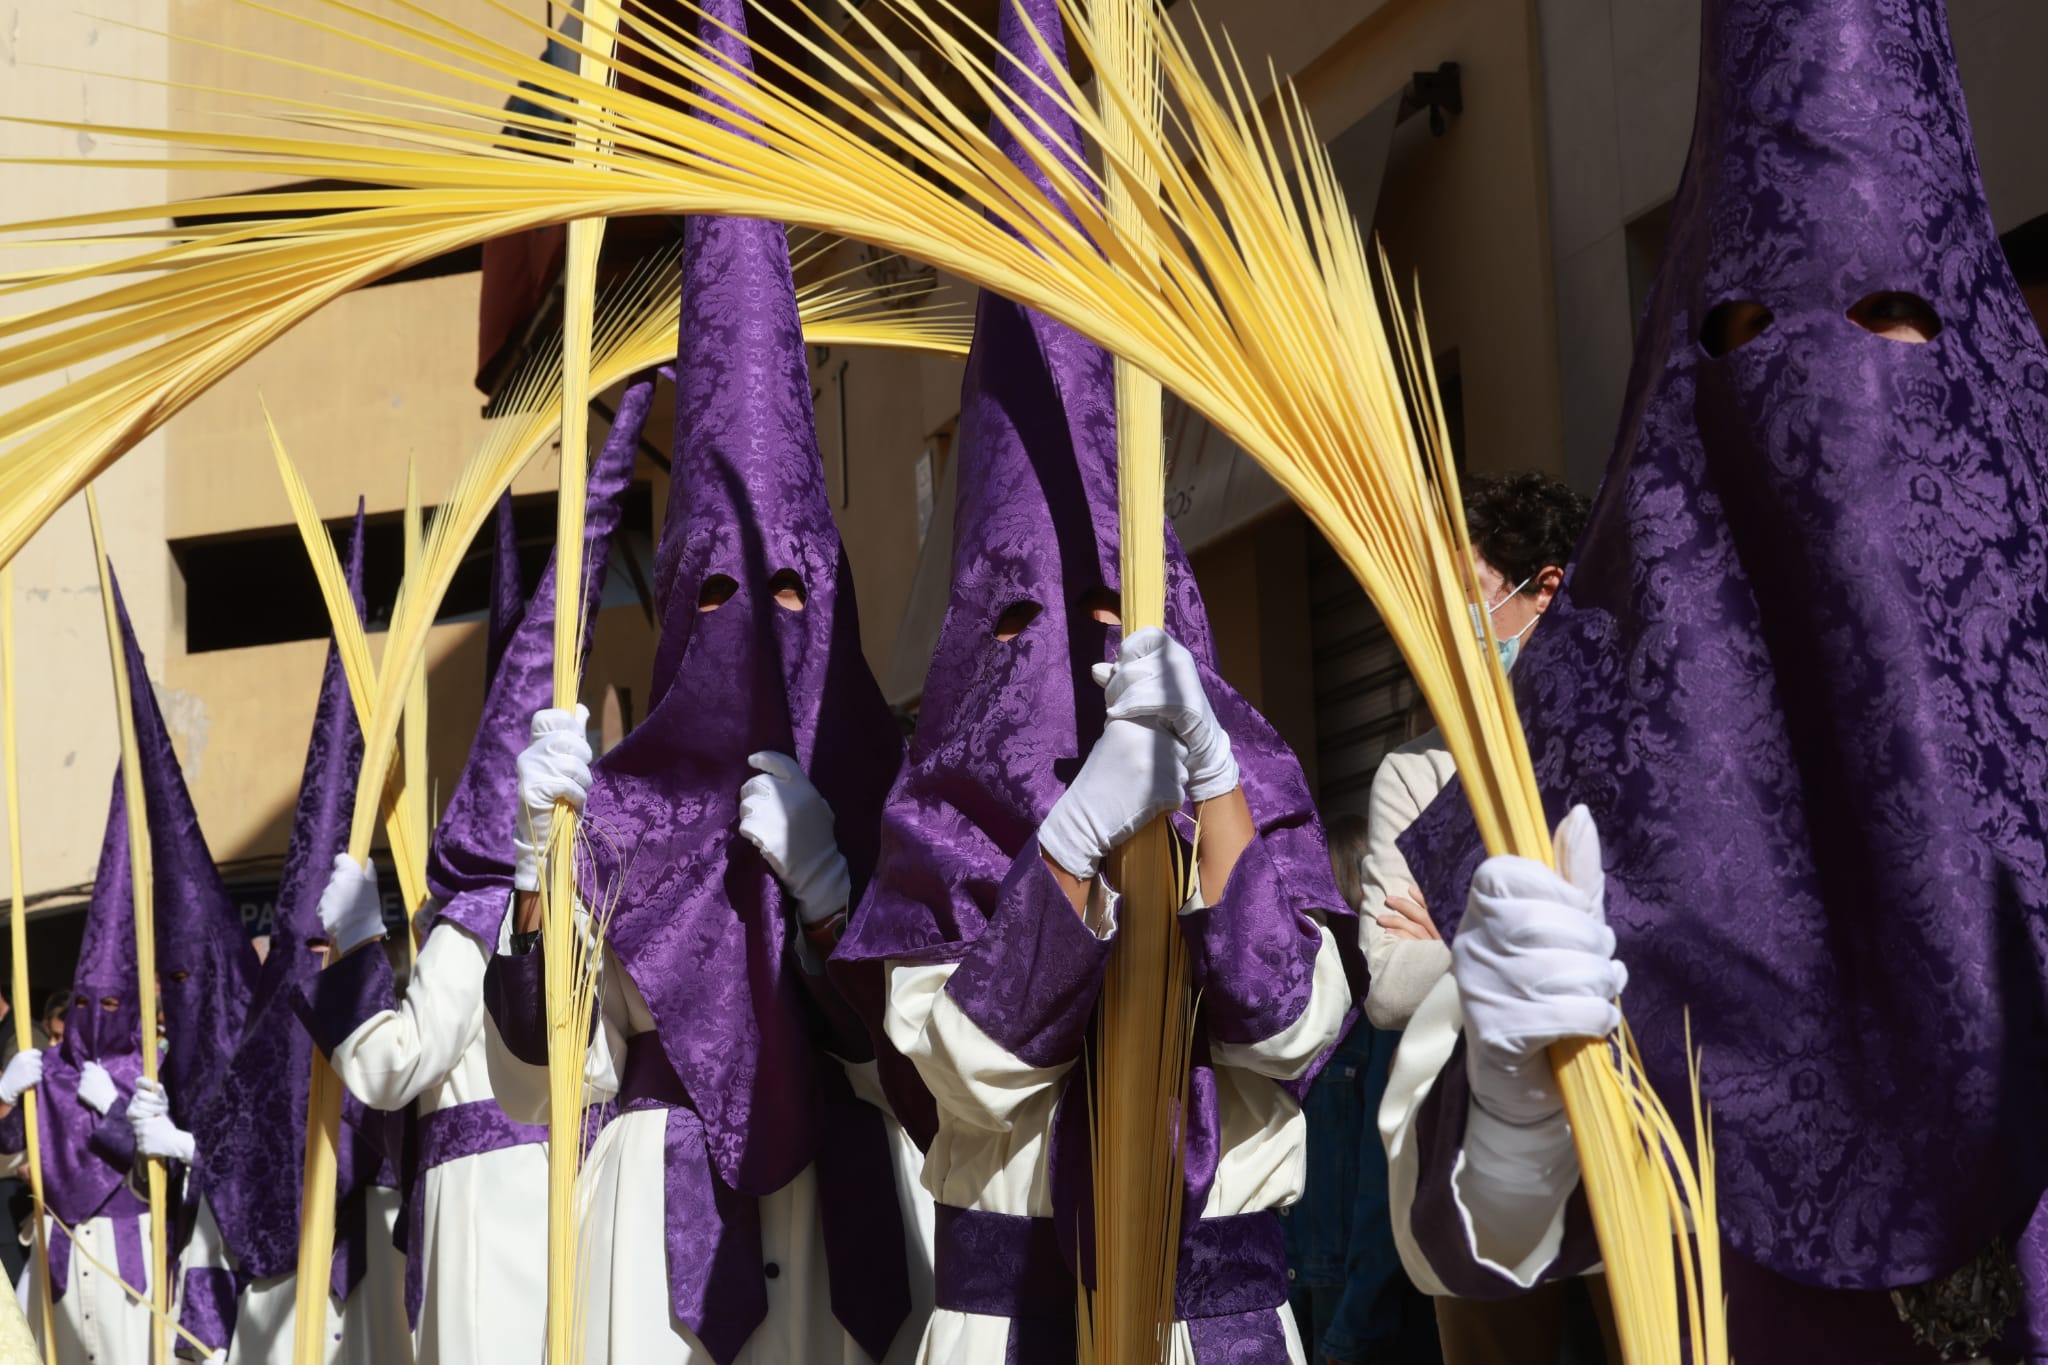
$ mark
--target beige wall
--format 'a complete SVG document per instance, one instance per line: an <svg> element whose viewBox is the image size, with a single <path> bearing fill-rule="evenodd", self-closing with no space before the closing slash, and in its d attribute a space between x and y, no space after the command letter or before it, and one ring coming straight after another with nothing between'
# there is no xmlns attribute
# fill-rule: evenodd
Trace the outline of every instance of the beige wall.
<svg viewBox="0 0 2048 1365"><path fill-rule="evenodd" d="M17 720L23 790L24 875L31 897L91 880L118 756L118 737L101 604L82 499L62 509L15 560ZM152 85L95 80L58 67L101 69L160 79L167 69L164 42L88 17L76 6L7 0L0 4L0 115L104 123L162 124L165 92ZM162 660L169 608L168 557L163 551L164 442L153 438L99 480L103 518L138 635L154 666ZM3 171L8 218L77 213L100 208L162 201L169 191L165 174L148 170L89 170L13 165ZM91 133L8 125L0 141L9 157L133 157L136 151ZM170 14L163 0L128 0L105 11L129 23L161 28ZM83 259L40 249L8 248L9 269ZM0 405L12 407L50 384L0 389Z"/></svg>
<svg viewBox="0 0 2048 1365"><path fill-rule="evenodd" d="M1601 476L1614 438L1638 320L1630 286L1628 224L1669 201L1677 188L1691 136L1699 64L1701 0L1540 0L1555 278L1561 343L1566 463L1572 483L1589 490ZM2001 232L2048 211L2048 144L2039 136L2048 102L2038 75L2039 54L2048 46L2048 7L2037 0L1974 0L1947 8L1991 209Z"/></svg>

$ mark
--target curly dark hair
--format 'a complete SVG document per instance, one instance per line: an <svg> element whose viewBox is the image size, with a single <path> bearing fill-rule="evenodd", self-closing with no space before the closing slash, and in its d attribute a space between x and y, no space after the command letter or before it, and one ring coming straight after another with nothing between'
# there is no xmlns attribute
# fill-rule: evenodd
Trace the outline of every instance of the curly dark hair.
<svg viewBox="0 0 2048 1365"><path fill-rule="evenodd" d="M1511 584L1523 584L1547 566L1565 567L1584 528L1589 512L1589 501L1559 481L1534 470L1506 475L1474 478L1465 493L1465 508L1471 544ZM1536 584L1528 583L1524 591L1535 591Z"/></svg>

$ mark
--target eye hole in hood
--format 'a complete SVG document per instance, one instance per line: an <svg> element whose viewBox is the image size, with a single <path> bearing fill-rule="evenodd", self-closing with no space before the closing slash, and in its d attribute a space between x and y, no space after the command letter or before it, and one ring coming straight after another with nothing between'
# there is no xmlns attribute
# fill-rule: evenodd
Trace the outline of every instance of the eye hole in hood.
<svg viewBox="0 0 2048 1365"><path fill-rule="evenodd" d="M992 629L992 635L997 641L1006 642L1014 639L1042 613L1042 605L1035 601L1024 599L1012 603L1000 613Z"/></svg>
<svg viewBox="0 0 2048 1365"><path fill-rule="evenodd" d="M1079 594L1075 603L1077 615L1092 619L1099 623L1114 626L1121 625L1121 602L1119 594L1105 587L1097 587Z"/></svg>
<svg viewBox="0 0 2048 1365"><path fill-rule="evenodd" d="M1853 323L1876 336L1903 344L1924 344L1934 339L1943 330L1940 317L1929 303L1918 295L1901 291L1882 291L1868 295L1849 309L1846 315Z"/></svg>
<svg viewBox="0 0 2048 1365"><path fill-rule="evenodd" d="M1751 300L1727 300L1717 305L1706 315L1700 331L1699 344L1709 357L1719 358L1745 346L1769 329L1774 321L1774 314L1761 303Z"/></svg>
<svg viewBox="0 0 2048 1365"><path fill-rule="evenodd" d="M774 574L767 583L768 592L780 607L791 612L802 612L807 602L807 596L802 578L794 569L785 568Z"/></svg>
<svg viewBox="0 0 2048 1365"><path fill-rule="evenodd" d="M705 579L700 590L698 608L701 613L709 613L724 605L737 591L737 583L732 577L721 574L712 574Z"/></svg>

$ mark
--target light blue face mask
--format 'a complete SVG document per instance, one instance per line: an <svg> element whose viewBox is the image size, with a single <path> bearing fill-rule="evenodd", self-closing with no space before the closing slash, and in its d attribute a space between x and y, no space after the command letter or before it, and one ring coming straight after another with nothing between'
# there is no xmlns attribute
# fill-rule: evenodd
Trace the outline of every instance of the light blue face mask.
<svg viewBox="0 0 2048 1365"><path fill-rule="evenodd" d="M1496 639L1495 645L1503 672L1510 671L1520 654L1523 638L1536 622L1532 620L1513 636ZM1532 579L1526 578L1486 610L1486 616L1482 616L1478 603L1468 603L1475 634L1483 643L1486 637L1486 621L1504 604L1522 591Z"/></svg>

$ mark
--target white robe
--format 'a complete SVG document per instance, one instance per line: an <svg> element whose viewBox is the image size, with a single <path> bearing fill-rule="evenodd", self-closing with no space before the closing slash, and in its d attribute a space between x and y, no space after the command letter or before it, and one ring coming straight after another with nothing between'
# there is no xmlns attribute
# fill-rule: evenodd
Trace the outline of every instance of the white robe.
<svg viewBox="0 0 2048 1365"><path fill-rule="evenodd" d="M91 1262L119 1272L113 1219L94 1217L76 1226L77 1242L72 1246L65 1294L53 1304L52 1322L58 1365L150 1365L152 1314L148 1304L131 1298L119 1284ZM40 1347L42 1331L42 1298L45 1291L40 1260L31 1254L22 1282L20 1301ZM137 1221L146 1257L151 1239L150 1220L145 1212ZM63 1236L51 1218L46 1224L46 1235L52 1242Z"/></svg>
<svg viewBox="0 0 2048 1365"><path fill-rule="evenodd" d="M911 1059L938 1102L939 1130L925 1162L923 1184L940 1204L1001 1214L1051 1217L1049 1133L1070 1063L1035 1068L992 1040L944 989L958 966L890 963L887 1032L896 1048ZM1337 1035L1352 998L1334 937L1324 928L1308 1003L1294 1023L1273 1037L1252 1045L1210 1043L1218 1098L1220 1161L1203 1217L1218 1217L1281 1208L1300 1199L1306 1174L1306 1126L1298 1105L1275 1081L1301 1075ZM932 1313L918 1365L978 1365L1003 1361L1010 1333L1010 1318L940 1309ZM1098 884L1085 923L1100 938L1113 932L1116 902ZM1175 1323L1172 1365L1192 1365L1196 1356L1185 1324ZM1292 1361L1305 1360L1290 1310L1277 1307Z"/></svg>
<svg viewBox="0 0 2048 1365"><path fill-rule="evenodd" d="M585 1365L712 1365L712 1357L671 1312L666 1260L665 1157L666 1109L643 1109L618 1116L603 1130L586 1158L580 1177L581 1254L589 1268L584 1289ZM765 1281L767 1313L737 1357L735 1365L869 1365L866 1353L842 1328L832 1314L814 1171L808 1167L786 1187L758 1201L763 1255L778 1271ZM616 1096L628 1038L654 1031L654 1021L639 991L607 948L600 991L601 1027L595 1031L584 1073L593 1103ZM898 1154L898 1187L911 1259L912 1312L882 1365L908 1365L917 1349L918 1327L931 1302L932 1205L907 1175L916 1154L892 1119L889 1124ZM545 1122L550 1108L546 1068L523 1065L507 1051L489 1028L492 1081L508 1115L521 1122ZM849 1078L863 1099L879 1101L871 1067L849 1069Z"/></svg>
<svg viewBox="0 0 2048 1365"><path fill-rule="evenodd" d="M390 1311L378 1302L390 1296L389 1269L394 1260L403 1276L403 1261L394 1257L372 1257L370 1270L344 1306L328 1294L328 1332L324 1357L329 1365L386 1365L411 1358L412 1341L406 1332L393 1333ZM299 1320L299 1276L274 1275L249 1284L236 1304L236 1329L227 1343L227 1365L291 1365ZM213 1219L213 1210L201 1199L199 1216L178 1267L178 1293L184 1296L184 1274L203 1266L231 1270L236 1263ZM397 1207L394 1190L376 1189L371 1192L370 1237L388 1240ZM403 1301L396 1325L403 1329ZM403 1278L396 1287L403 1294Z"/></svg>
<svg viewBox="0 0 2048 1365"><path fill-rule="evenodd" d="M538 1365L543 1354L547 1289L547 1148L531 1143L450 1161L425 1172L422 1195L421 1244L410 1251L421 1258L423 1300L417 1334L418 1365ZM484 1042L482 986L491 951L474 933L444 922L427 935L400 1007L369 1017L335 1050L332 1064L348 1089L367 1106L394 1111L416 1101L421 1117L458 1104L494 1100ZM401 1322L404 1312L402 1272L394 1303Z"/></svg>

